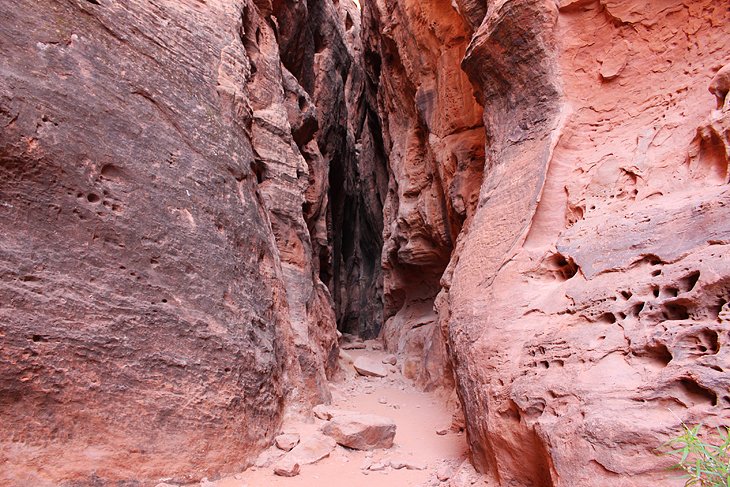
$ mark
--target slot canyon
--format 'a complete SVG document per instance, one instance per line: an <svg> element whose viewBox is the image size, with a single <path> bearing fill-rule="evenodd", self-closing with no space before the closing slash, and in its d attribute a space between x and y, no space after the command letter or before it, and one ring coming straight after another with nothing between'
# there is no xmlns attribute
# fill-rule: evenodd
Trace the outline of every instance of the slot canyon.
<svg viewBox="0 0 730 487"><path fill-rule="evenodd" d="M645 487L686 485L658 449L686 426L730 427L730 2L723 0L300 0L0 0L0 487L330 486Z"/></svg>

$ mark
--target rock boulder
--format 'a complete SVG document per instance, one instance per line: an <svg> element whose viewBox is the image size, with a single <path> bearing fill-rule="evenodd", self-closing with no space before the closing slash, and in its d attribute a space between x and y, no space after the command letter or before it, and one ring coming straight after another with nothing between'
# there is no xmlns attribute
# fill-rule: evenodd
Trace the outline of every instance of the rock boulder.
<svg viewBox="0 0 730 487"><path fill-rule="evenodd" d="M333 438L339 444L346 447L361 450L386 449L392 446L396 431L396 425L391 419L377 415L365 414L345 414L336 416L322 426L321 430L324 434Z"/></svg>

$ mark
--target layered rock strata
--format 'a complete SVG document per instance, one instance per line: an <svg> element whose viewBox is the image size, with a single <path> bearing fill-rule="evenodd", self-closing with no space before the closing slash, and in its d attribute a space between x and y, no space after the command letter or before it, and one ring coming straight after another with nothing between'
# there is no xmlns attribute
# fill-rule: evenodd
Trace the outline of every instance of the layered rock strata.
<svg viewBox="0 0 730 487"><path fill-rule="evenodd" d="M328 168L341 153L355 153L354 141L339 135L347 114L345 92L352 55L344 45L348 21L355 7L317 1L293 3L229 0L141 1L74 0L43 2L0 2L0 296L0 422L0 460L3 485L82 485L121 481L152 481L163 476L183 480L243 469L276 436L284 411L329 400L325 379L337 368L336 323L328 282L332 272L331 227ZM302 50L316 39L326 39L328 44Z"/></svg>
<svg viewBox="0 0 730 487"><path fill-rule="evenodd" d="M484 160L485 131L481 120L482 108L473 96L470 82L460 65L469 38L470 26L451 5L440 2L415 2L379 1L366 3L363 10L366 68L378 76L375 97L383 128L383 139L389 162L389 185L383 213L384 222L382 264L384 271L384 326L382 334L387 348L402 355L404 375L427 389L451 384L451 377L443 335L439 330L434 300L440 289L440 280L463 225L472 216L477 200Z"/></svg>

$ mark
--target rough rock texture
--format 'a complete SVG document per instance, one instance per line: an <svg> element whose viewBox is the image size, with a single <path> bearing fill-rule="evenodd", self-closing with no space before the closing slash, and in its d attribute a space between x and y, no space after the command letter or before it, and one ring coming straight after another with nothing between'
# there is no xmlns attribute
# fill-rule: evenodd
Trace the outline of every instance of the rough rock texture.
<svg viewBox="0 0 730 487"><path fill-rule="evenodd" d="M440 290L436 305L464 411L474 465L495 485L535 486L672 485L665 459L655 457L654 449L678 430L679 421L719 424L730 420L726 318L730 291L728 183L728 105L722 88L730 55L730 8L715 1L541 0L426 2L383 0L365 6L366 37L379 58L369 63L381 70L378 94L391 175L384 230L385 339L389 349L406 356L404 370L426 388L445 373L434 325L433 296ZM470 130L487 138L483 177L475 139L467 163L448 166L450 151L434 143L455 138L465 144ZM481 185L477 206L465 205L464 222L453 216L459 208L451 181ZM458 70L460 62L472 86ZM473 88L478 102L467 99Z"/></svg>
<svg viewBox="0 0 730 487"><path fill-rule="evenodd" d="M303 408L329 398L324 378L337 366L336 326L331 296L320 276L333 273L328 253L328 230L327 166L335 156L329 144L343 123L346 103L343 79L348 77L351 55L344 46L347 9L319 0L295 3L233 0L138 1L77 0L40 2L1 0L0 5L0 413L0 460L2 485L86 484L146 480L172 475L181 480L240 469L273 439L287 404ZM333 44L317 50L301 50L319 35ZM307 35L296 39L290 31L304 27ZM352 140L336 142L354 152Z"/></svg>
<svg viewBox="0 0 730 487"><path fill-rule="evenodd" d="M285 433L275 437L275 444L278 449L285 451L289 451L293 449L300 441L300 436L295 433Z"/></svg>
<svg viewBox="0 0 730 487"><path fill-rule="evenodd" d="M411 1L381 0L364 4L365 58L369 71L378 76L377 107L382 120L385 149L389 159L389 186L384 208L384 245L382 259L384 271L385 323L382 333L387 349L403 356L403 373L426 389L451 384L443 336L439 331L433 303L440 289L440 281L463 223L471 217L476 204L484 159L485 134L481 119L482 109L473 96L470 82L460 67L468 39L469 25L448 3L437 1Z"/></svg>
<svg viewBox="0 0 730 487"><path fill-rule="evenodd" d="M368 339L378 336L383 324L383 278L380 260L383 244L383 206L386 199L388 182L387 157L382 137L382 131L374 97L377 74L365 70L364 51L361 39L360 10L350 3L347 7L343 1L346 41L352 62L345 86L346 118L328 146L344 145L344 150L340 150L330 159L331 239L333 250L333 274L331 284L339 330Z"/></svg>

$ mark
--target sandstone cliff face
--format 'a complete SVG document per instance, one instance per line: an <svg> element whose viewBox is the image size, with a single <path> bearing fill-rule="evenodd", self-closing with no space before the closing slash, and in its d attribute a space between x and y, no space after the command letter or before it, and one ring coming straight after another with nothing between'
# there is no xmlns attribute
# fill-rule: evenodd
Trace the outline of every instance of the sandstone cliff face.
<svg viewBox="0 0 730 487"><path fill-rule="evenodd" d="M74 0L43 2L0 2L0 266L0 339L0 463L15 466L0 473L2 485L84 484L121 480L148 481L173 474L182 479L241 469L272 439L288 406L300 408L329 399L324 379L336 369L336 327L332 299L322 277L332 273L328 219L328 168L338 153L329 146L346 115L345 85L352 55L344 46L346 12L326 2L287 4L236 0L128 2ZM290 57L313 38L328 39L332 44ZM291 31L307 27L305 38L297 40ZM337 150L355 152L344 139Z"/></svg>
<svg viewBox="0 0 730 487"><path fill-rule="evenodd" d="M384 336L390 348L407 351L430 343L416 336L418 325L434 323L433 296L442 287L436 302L466 419L473 461L494 485L649 485L672 482L652 450L677 431L679 420L721 425L730 418L726 356L728 284L728 112L722 89L707 92L714 74L729 61L728 8L715 2L549 1L441 2L379 1L369 13L375 19L368 36L377 40L382 62L379 107L389 139L391 182L385 214L384 253L387 322ZM474 149L468 165L457 165L452 179L443 177L448 153L434 143L464 136L467 128L486 131L485 170L470 175L467 168L482 166ZM481 181L477 206L469 210L460 233L456 202L444 181ZM430 350L428 344L421 356L426 367L412 374L427 385ZM472 88L460 81L459 62L470 79L477 101L469 99ZM441 123L456 112L459 130L451 132ZM480 103L484 108L481 124L470 118ZM459 99L446 86L460 82Z"/></svg>
<svg viewBox="0 0 730 487"><path fill-rule="evenodd" d="M451 375L442 333L438 329L434 300L440 289L439 283L463 223L471 217L476 203L484 160L484 131L481 119L482 109L473 96L469 80L459 66L465 51L469 27L451 6L442 2L414 2L381 1L364 4L364 21L368 28L365 35L368 67L378 72L377 107L383 121L383 138L389 161L389 186L383 214L384 223L382 264L384 271L384 338L387 349L402 354L404 375L413 379L424 388L433 388L451 384Z"/></svg>
<svg viewBox="0 0 730 487"><path fill-rule="evenodd" d="M366 337L381 335L388 350L399 353L404 374L424 389L455 387L463 406L473 463L492 485L541 486L672 484L652 450L686 423L727 424L730 414L727 346L730 294L728 161L730 157L730 8L714 0L504 0L498 1L374 0L360 10L350 2L261 0L69 0L0 2L0 421L0 463L0 483L14 485L94 485L117 481L148 482L173 473L179 481L241 469L271 441L284 415L330 399L325 380L337 372L337 329Z"/></svg>

